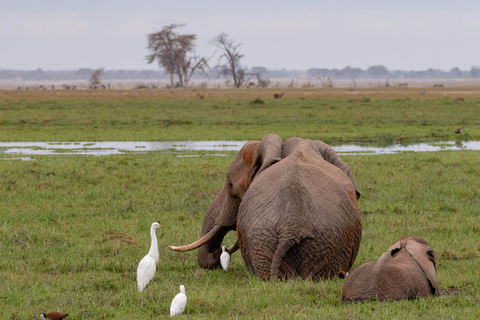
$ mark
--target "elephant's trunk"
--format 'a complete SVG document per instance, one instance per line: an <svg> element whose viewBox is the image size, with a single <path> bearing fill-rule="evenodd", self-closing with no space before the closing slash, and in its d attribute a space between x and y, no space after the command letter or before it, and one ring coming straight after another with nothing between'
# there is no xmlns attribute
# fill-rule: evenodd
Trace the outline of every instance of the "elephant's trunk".
<svg viewBox="0 0 480 320"><path fill-rule="evenodd" d="M199 247L197 256L198 262L200 267L207 269L215 269L221 267L220 262L220 256L222 252L221 248L223 240L225 236L231 229L227 227L222 227L210 241L200 247Z"/></svg>
<svg viewBox="0 0 480 320"><path fill-rule="evenodd" d="M199 248L201 246L209 242L223 227L221 226L216 225L206 234L202 237L196 241L190 244L183 246L168 246L169 249L179 252L184 252Z"/></svg>

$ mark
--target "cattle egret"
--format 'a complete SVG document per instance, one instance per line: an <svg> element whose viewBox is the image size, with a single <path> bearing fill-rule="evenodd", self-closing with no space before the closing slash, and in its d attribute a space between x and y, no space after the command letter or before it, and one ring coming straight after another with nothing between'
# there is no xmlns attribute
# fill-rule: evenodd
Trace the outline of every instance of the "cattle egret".
<svg viewBox="0 0 480 320"><path fill-rule="evenodd" d="M55 320L60 320L65 318L69 315L68 314L64 314L59 312L55 312L55 311L47 314L43 313L40 314L40 317L44 319Z"/></svg>
<svg viewBox="0 0 480 320"><path fill-rule="evenodd" d="M184 285L179 285L180 291L181 292L177 294L172 301L170 309L170 315L173 316L180 315L184 311L187 301L187 297L185 293L185 289Z"/></svg>
<svg viewBox="0 0 480 320"><path fill-rule="evenodd" d="M155 232L156 228L165 227L155 222L151 226L150 230L151 240L151 244L150 249L148 253L140 262L137 269L137 282L139 291L142 292L149 282L154 276L156 269L156 265L159 260L159 254L156 234Z"/></svg>
<svg viewBox="0 0 480 320"><path fill-rule="evenodd" d="M225 272L228 270L230 263L231 256L230 255L226 250L225 246L222 246L222 253L220 257L220 261L221 265Z"/></svg>

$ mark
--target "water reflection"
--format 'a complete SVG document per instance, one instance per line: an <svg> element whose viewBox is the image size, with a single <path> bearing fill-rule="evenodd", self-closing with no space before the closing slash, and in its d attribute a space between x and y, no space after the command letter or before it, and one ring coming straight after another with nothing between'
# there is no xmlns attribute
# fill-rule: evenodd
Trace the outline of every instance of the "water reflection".
<svg viewBox="0 0 480 320"><path fill-rule="evenodd" d="M98 156L131 153L138 153L162 150L187 151L238 151L246 141L184 141L150 142L114 141L103 141L101 142L0 142L0 154L31 155L53 155L57 154L68 155L93 155Z"/></svg>
<svg viewBox="0 0 480 320"><path fill-rule="evenodd" d="M363 144L349 144L334 146L331 147L339 154L392 154L404 152L431 152L449 150L480 150L480 141L450 141L446 142L424 143L409 144L411 145L395 144L381 147L373 145Z"/></svg>
<svg viewBox="0 0 480 320"><path fill-rule="evenodd" d="M154 142L109 141L108 141L102 142L0 142L0 154L9 155L35 156L36 155L93 155L97 156L130 153L139 153L162 150L183 151L238 151L246 141L198 141ZM397 144L386 146L382 146L367 144L355 144L333 145L332 147L337 153L346 155L353 154L363 155L370 154L390 154L404 152L418 152L452 150L480 150L480 141L464 141L460 142L452 141L447 142L423 143L404 145Z"/></svg>

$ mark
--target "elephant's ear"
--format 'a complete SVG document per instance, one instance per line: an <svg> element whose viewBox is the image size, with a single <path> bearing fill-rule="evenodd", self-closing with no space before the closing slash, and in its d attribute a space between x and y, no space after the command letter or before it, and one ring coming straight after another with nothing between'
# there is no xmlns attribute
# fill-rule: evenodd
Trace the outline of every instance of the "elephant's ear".
<svg viewBox="0 0 480 320"><path fill-rule="evenodd" d="M272 133L265 136L260 142L254 154L253 161L253 166L254 172L252 178L259 174L270 166L277 162L281 160L281 153L283 142L281 138L277 135Z"/></svg>
<svg viewBox="0 0 480 320"><path fill-rule="evenodd" d="M406 246L407 251L418 264L426 276L429 283L430 289L432 295L438 296L439 292L439 288L436 276L435 254L432 248L426 244L420 243L412 239L407 241Z"/></svg>
<svg viewBox="0 0 480 320"><path fill-rule="evenodd" d="M314 140L315 143L320 153L324 159L339 168L349 177L353 184L356 192L357 201L360 198L361 194L357 186L356 181L350 169L346 163L342 161L336 152L327 144L319 140Z"/></svg>
<svg viewBox="0 0 480 320"><path fill-rule="evenodd" d="M401 247L401 243L400 239L395 242L395 243L391 245L387 251L391 256L395 256L395 255L399 250L400 252Z"/></svg>

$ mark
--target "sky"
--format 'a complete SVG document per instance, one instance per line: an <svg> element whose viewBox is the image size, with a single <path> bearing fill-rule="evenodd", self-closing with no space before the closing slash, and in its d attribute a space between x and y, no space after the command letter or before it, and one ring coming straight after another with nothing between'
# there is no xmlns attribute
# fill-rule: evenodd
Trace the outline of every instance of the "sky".
<svg viewBox="0 0 480 320"><path fill-rule="evenodd" d="M399 1L371 0L255 0L234 1L230 0L117 0L113 1L95 0L0 0L0 68L23 70L74 70L82 68L117 70L159 70L158 63L148 64L145 59L147 53L147 35L173 23L186 23L185 27L178 29L180 33L196 34L196 55L211 57L210 64L216 65L220 53L211 42L219 33L225 33L240 46L238 51L243 54L242 65L249 67L265 67L269 69L306 70L310 68L343 68L347 66L365 69L373 65L382 65L391 70L425 70L432 68L447 71L455 67L468 71L473 66L480 66L480 0L403 0Z"/></svg>

